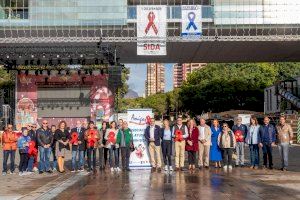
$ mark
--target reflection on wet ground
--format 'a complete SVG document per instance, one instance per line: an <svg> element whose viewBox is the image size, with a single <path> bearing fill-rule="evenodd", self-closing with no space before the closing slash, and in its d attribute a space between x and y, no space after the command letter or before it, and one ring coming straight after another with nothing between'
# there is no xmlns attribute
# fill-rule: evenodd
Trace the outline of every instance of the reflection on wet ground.
<svg viewBox="0 0 300 200"><path fill-rule="evenodd" d="M138 199L144 200L156 199L154 200L166 199L237 199L241 200L246 199L300 199L300 175L297 173L289 172L283 173L279 171L275 171L254 170L237 168L229 172L225 172L221 169L199 170L193 173L188 172L174 172L170 174L166 173L152 173L147 170L136 170L128 173L112 174L109 172L102 172L94 175L92 174L82 178L81 180L58 195L55 199L89 200L92 199L107 199L111 200L116 199L120 200L127 199Z"/></svg>

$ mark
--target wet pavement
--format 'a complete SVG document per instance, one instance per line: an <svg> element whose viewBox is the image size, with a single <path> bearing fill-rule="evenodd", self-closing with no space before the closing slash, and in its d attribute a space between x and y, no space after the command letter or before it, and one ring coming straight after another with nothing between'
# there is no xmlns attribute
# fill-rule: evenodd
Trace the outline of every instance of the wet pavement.
<svg viewBox="0 0 300 200"><path fill-rule="evenodd" d="M255 170L243 168L237 168L226 172L222 169L216 169L212 168L209 170L198 170L193 173L188 172L156 173L152 173L147 170L136 170L128 173L112 174L109 172L88 175L58 195L55 199L70 199L75 200L98 199L116 199L120 200L127 199L149 200L172 199L251 199L300 199L300 174L292 172L285 172L265 170Z"/></svg>
<svg viewBox="0 0 300 200"><path fill-rule="evenodd" d="M270 199L300 199L300 146L292 146L290 153L290 164L288 172L279 171L280 164L277 148L274 148L274 156L275 170L252 170L248 168L235 168L231 171L226 172L222 169L216 169L212 167L208 170L198 170L193 173L187 171L183 172L161 173L151 173L150 170L135 170L128 173L124 173L112 174L107 167L106 172L98 172L97 174L77 173L72 173L68 172L64 175L57 173L51 174L36 174L21 177L16 174L13 175L1 176L0 181L0 200L20 199L27 200L36 199L40 200L47 199L64 199L80 200L107 199L111 200L134 199L149 200L153 199L157 200L164 199L228 199ZM66 158L66 168L70 169L70 162L71 156L69 151ZM247 161L248 152L247 147L245 153Z"/></svg>

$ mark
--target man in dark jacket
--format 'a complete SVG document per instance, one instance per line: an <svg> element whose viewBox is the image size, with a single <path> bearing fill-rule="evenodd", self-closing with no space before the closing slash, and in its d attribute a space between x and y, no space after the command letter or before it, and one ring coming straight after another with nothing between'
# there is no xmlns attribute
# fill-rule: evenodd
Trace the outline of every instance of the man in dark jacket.
<svg viewBox="0 0 300 200"><path fill-rule="evenodd" d="M42 123L42 127L37 130L37 135L38 147L40 155L40 162L39 173L41 174L45 171L49 173L52 173L52 170L50 170L50 162L51 146L53 142L53 136L50 129L48 127L48 122L47 120L43 120Z"/></svg>
<svg viewBox="0 0 300 200"><path fill-rule="evenodd" d="M263 153L264 164L264 168L267 168L267 163L269 160L269 169L273 169L273 164L272 147L275 146L276 134L276 129L271 123L270 125L270 121L269 117L264 117L264 125L260 127L259 131L260 139L260 146L262 147Z"/></svg>
<svg viewBox="0 0 300 200"><path fill-rule="evenodd" d="M79 121L76 122L76 127L72 129L71 128L71 132L70 139L69 140L72 146L72 171L70 172L75 172L76 170L76 166L77 154L78 156L78 170L80 171L84 171L84 160L85 144L84 135L86 130L82 126L81 122ZM77 136L75 136L76 134ZM77 137L77 139L75 138Z"/></svg>
<svg viewBox="0 0 300 200"><path fill-rule="evenodd" d="M233 134L234 132L236 143L236 152L237 156L236 161L236 166L239 166L239 164L242 168L244 165L244 152L245 140L247 133L247 126L243 124L242 123L242 118L240 117L238 117L236 121L236 123L232 128Z"/></svg>
<svg viewBox="0 0 300 200"><path fill-rule="evenodd" d="M145 133L144 135L146 140L148 143L148 145L152 169L151 171L153 172L157 169L158 172L161 172L161 146L160 137L161 139L160 131L160 127L157 125L155 125L155 119L153 118L151 118L150 124L151 125L146 128ZM157 160L155 160L155 153L156 155Z"/></svg>

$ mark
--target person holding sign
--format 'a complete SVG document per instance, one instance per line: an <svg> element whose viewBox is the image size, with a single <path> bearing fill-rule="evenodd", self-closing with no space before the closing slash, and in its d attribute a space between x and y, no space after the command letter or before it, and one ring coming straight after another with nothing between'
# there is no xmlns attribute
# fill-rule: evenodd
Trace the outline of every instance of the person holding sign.
<svg viewBox="0 0 300 200"><path fill-rule="evenodd" d="M113 120L110 124L110 129L107 130L105 135L105 139L107 142L107 147L109 150L109 162L111 170L111 172L117 171L115 172L117 172L121 171L119 167L119 145L117 144L116 143L117 138L118 130L116 127L116 122L114 121ZM114 159L114 164L113 161L113 157Z"/></svg>
<svg viewBox="0 0 300 200"><path fill-rule="evenodd" d="M86 130L84 138L86 142L87 151L88 163L88 172L90 172L93 170L95 174L97 172L96 167L96 154L98 146L99 134L95 125L93 121L90 121L88 125L88 129ZM92 161L91 159L93 159L93 162L94 163L91 163ZM91 165L93 164L93 165L93 169Z"/></svg>
<svg viewBox="0 0 300 200"><path fill-rule="evenodd" d="M72 147L72 171L70 172L75 172L76 170L76 160L78 154L78 170L80 171L84 171L84 160L85 142L84 137L85 129L81 126L81 122L79 121L76 122L76 127L72 129L71 128L70 143Z"/></svg>
<svg viewBox="0 0 300 200"><path fill-rule="evenodd" d="M186 125L183 125L182 121L182 117L178 117L177 122L177 123L173 128L172 135L174 139L175 147L175 171L179 171L179 170L183 171L185 156L185 140L188 136L188 130Z"/></svg>
<svg viewBox="0 0 300 200"><path fill-rule="evenodd" d="M244 153L245 139L247 136L247 126L243 124L242 123L242 118L240 117L238 117L236 121L236 123L232 128L232 130L234 133L236 141L236 154L237 152L236 166L239 166L244 167Z"/></svg>
<svg viewBox="0 0 300 200"><path fill-rule="evenodd" d="M161 172L161 144L160 140L161 136L160 131L160 127L157 125L155 125L155 119L153 118L151 118L150 122L150 126L148 126L145 130L145 138L148 143L149 153L150 153L150 157L152 168L152 172L156 171ZM155 161L155 153L157 158Z"/></svg>
<svg viewBox="0 0 300 200"><path fill-rule="evenodd" d="M120 147L121 152L122 166L123 171L130 171L129 166L130 155L132 150L134 149L133 142L133 138L132 131L128 128L128 124L125 120L122 124L122 129L119 129L118 133L117 138L116 144Z"/></svg>

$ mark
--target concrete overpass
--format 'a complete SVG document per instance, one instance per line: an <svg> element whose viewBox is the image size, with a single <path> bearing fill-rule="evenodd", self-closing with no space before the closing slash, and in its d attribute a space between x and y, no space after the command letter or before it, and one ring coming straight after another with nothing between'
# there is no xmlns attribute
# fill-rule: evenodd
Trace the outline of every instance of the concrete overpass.
<svg viewBox="0 0 300 200"><path fill-rule="evenodd" d="M137 44L136 23L136 2L129 0L126 6L126 17L112 24L108 21L101 25L90 21L76 26L69 23L67 19L61 19L66 24L49 25L47 21L36 18L18 20L4 19L0 20L0 62L12 65L25 65L62 64L94 64L106 62L111 63L115 61L122 63L136 63L159 62L167 63L204 62L259 62L300 61L300 20L282 23L279 19L268 18L269 15L264 16L264 12L256 5L257 11L255 17L248 16L248 10L236 11L241 8L236 5L235 9L225 12L239 13L244 11L242 18L222 18L220 8L227 9L227 5L221 3L226 1L214 1L221 4L213 4L209 1L194 2L202 5L203 36L197 41L185 40L180 37L180 30L181 14L180 5L189 2L175 1L168 4L169 1L160 1L156 4L167 4L168 8L167 29L167 56L138 56L136 48ZM296 3L294 7L300 8L300 4ZM39 16L34 13L28 16ZM44 9L40 12L42 17ZM249 5L251 10L253 5Z"/></svg>

